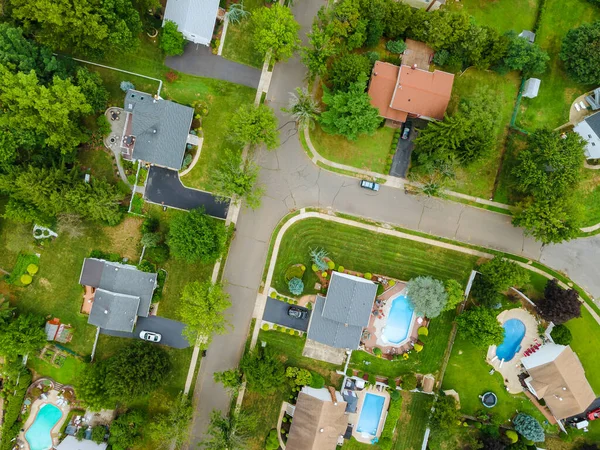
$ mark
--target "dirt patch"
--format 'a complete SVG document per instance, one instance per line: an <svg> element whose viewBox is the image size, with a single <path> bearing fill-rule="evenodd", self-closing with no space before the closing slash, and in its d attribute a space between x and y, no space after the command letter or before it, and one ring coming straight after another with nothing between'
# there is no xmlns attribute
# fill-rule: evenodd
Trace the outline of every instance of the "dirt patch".
<svg viewBox="0 0 600 450"><path fill-rule="evenodd" d="M53 288L49 280L45 278L41 278L38 280L38 284L45 289L49 290L53 290Z"/></svg>
<svg viewBox="0 0 600 450"><path fill-rule="evenodd" d="M141 244L140 246L141 233L140 229L143 219L132 217L126 217L121 224L115 227L105 228L106 235L110 239L112 250L117 253L135 263L137 263L141 252Z"/></svg>

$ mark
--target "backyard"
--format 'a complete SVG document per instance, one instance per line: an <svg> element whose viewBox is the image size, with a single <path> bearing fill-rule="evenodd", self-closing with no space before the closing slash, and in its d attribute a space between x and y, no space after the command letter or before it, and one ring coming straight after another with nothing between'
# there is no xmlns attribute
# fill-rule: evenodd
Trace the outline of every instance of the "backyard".
<svg viewBox="0 0 600 450"><path fill-rule="evenodd" d="M513 30L519 33L523 30L532 30L534 25L539 0L497 0L492 2L485 0L463 0L459 2L452 2L446 3L445 8L452 10L462 10L473 16L479 24L489 26L494 28L501 33L508 31Z"/></svg>
<svg viewBox="0 0 600 450"><path fill-rule="evenodd" d="M237 23L229 23L223 49L222 56L233 61L258 68L262 68L264 58L255 49L253 43L251 24L250 20L252 12L266 5L264 0L247 0L243 2L244 8L251 15Z"/></svg>

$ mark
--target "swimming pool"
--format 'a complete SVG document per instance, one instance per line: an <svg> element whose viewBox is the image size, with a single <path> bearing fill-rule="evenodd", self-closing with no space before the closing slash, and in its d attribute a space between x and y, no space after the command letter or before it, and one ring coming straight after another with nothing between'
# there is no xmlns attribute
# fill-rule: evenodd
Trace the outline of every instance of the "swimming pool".
<svg viewBox="0 0 600 450"><path fill-rule="evenodd" d="M509 319L503 324L504 332L504 341L496 348L496 355L499 359L503 359L505 361L511 361L520 348L520 344L525 334L526 328L523 322L517 319Z"/></svg>
<svg viewBox="0 0 600 450"><path fill-rule="evenodd" d="M61 410L52 404L46 404L41 406L33 423L29 428L25 435L25 437L30 446L30 450L46 450L51 449L53 444L51 434L52 429L62 416Z"/></svg>
<svg viewBox="0 0 600 450"><path fill-rule="evenodd" d="M399 295L392 300L392 304L387 318L385 327L383 330L382 337L384 341L394 344L398 344L402 342L408 337L410 330L414 311L408 299L405 295Z"/></svg>
<svg viewBox="0 0 600 450"><path fill-rule="evenodd" d="M367 393L363 403L357 428L357 431L361 433L367 433L373 436L377 435L377 431L381 417L385 398L379 395Z"/></svg>

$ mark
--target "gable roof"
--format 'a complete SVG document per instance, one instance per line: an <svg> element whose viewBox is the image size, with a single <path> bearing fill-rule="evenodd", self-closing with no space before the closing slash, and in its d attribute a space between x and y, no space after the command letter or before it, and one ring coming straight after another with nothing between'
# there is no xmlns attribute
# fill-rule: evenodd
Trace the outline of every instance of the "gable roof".
<svg viewBox="0 0 600 450"><path fill-rule="evenodd" d="M105 443L98 444L90 440L85 439L79 442L74 436L67 436L56 448L59 450L103 450L107 448L107 444Z"/></svg>
<svg viewBox="0 0 600 450"><path fill-rule="evenodd" d="M194 112L192 108L167 100L156 98L149 94L129 89L126 94L124 102L124 110L132 114L129 115L126 133L135 137L135 143L133 149L132 158L165 167L180 170L183 162L188 136L193 118Z"/></svg>
<svg viewBox="0 0 600 450"><path fill-rule="evenodd" d="M409 114L440 120L443 118L451 97L454 75L449 73L437 70L433 72L411 67L405 65L397 66L377 60L373 69L369 90L372 105L378 108L381 116L395 120L401 120Z"/></svg>
<svg viewBox="0 0 600 450"><path fill-rule="evenodd" d="M186 39L198 44L209 45L212 39L219 6L219 0L168 0L165 10L163 25L166 20L174 21Z"/></svg>
<svg viewBox="0 0 600 450"><path fill-rule="evenodd" d="M360 343L363 327L361 326L347 326L343 323L333 320L328 319L322 315L326 299L318 294L317 296L315 306L311 315L310 323L307 338L335 348L350 349L357 349Z"/></svg>
<svg viewBox="0 0 600 450"><path fill-rule="evenodd" d="M140 303L140 297L115 293L101 289L97 289L95 293L94 300L88 319L88 323L103 329L127 332L131 332L134 328Z"/></svg>
<svg viewBox="0 0 600 450"><path fill-rule="evenodd" d="M533 43L534 43L536 35L535 33L529 30L524 30L517 36L526 39L528 42Z"/></svg>
<svg viewBox="0 0 600 450"><path fill-rule="evenodd" d="M349 325L365 327L368 325L373 305L377 292L377 285L371 281L366 279L343 273L333 271L327 293L323 313L325 318Z"/></svg>
<svg viewBox="0 0 600 450"><path fill-rule="evenodd" d="M600 111L587 117L581 122L574 127L574 131L577 133L587 142L585 151L585 156L589 159L596 159L600 158Z"/></svg>
<svg viewBox="0 0 600 450"><path fill-rule="evenodd" d="M346 402L339 398L335 404L326 389L311 389L303 388L298 397L291 426L286 445L286 449L291 450L335 450L339 437L344 435L348 424L347 418L345 414ZM312 393L312 391L326 391ZM338 397L339 393L335 392Z"/></svg>
<svg viewBox="0 0 600 450"><path fill-rule="evenodd" d="M543 398L554 416L560 420L584 412L596 397L585 376L585 372L577 356L570 347L554 344L547 344L531 356L522 358L521 362L525 367L531 377L528 381L539 398Z"/></svg>
<svg viewBox="0 0 600 450"><path fill-rule="evenodd" d="M122 294L130 296L139 297L139 306L137 310L137 316L148 317L153 294L156 287L157 277L157 273L149 273L140 271L135 267L130 265L117 263L94 258L86 258L83 265L79 283L85 286L90 286L102 290L116 294Z"/></svg>

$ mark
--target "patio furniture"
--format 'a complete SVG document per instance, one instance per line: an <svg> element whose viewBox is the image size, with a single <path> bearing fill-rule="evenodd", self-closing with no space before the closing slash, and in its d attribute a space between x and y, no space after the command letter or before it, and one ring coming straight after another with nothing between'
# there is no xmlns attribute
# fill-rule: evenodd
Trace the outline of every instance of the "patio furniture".
<svg viewBox="0 0 600 450"><path fill-rule="evenodd" d="M587 108L584 102L582 101L580 101L579 104L582 109L586 109Z"/></svg>

